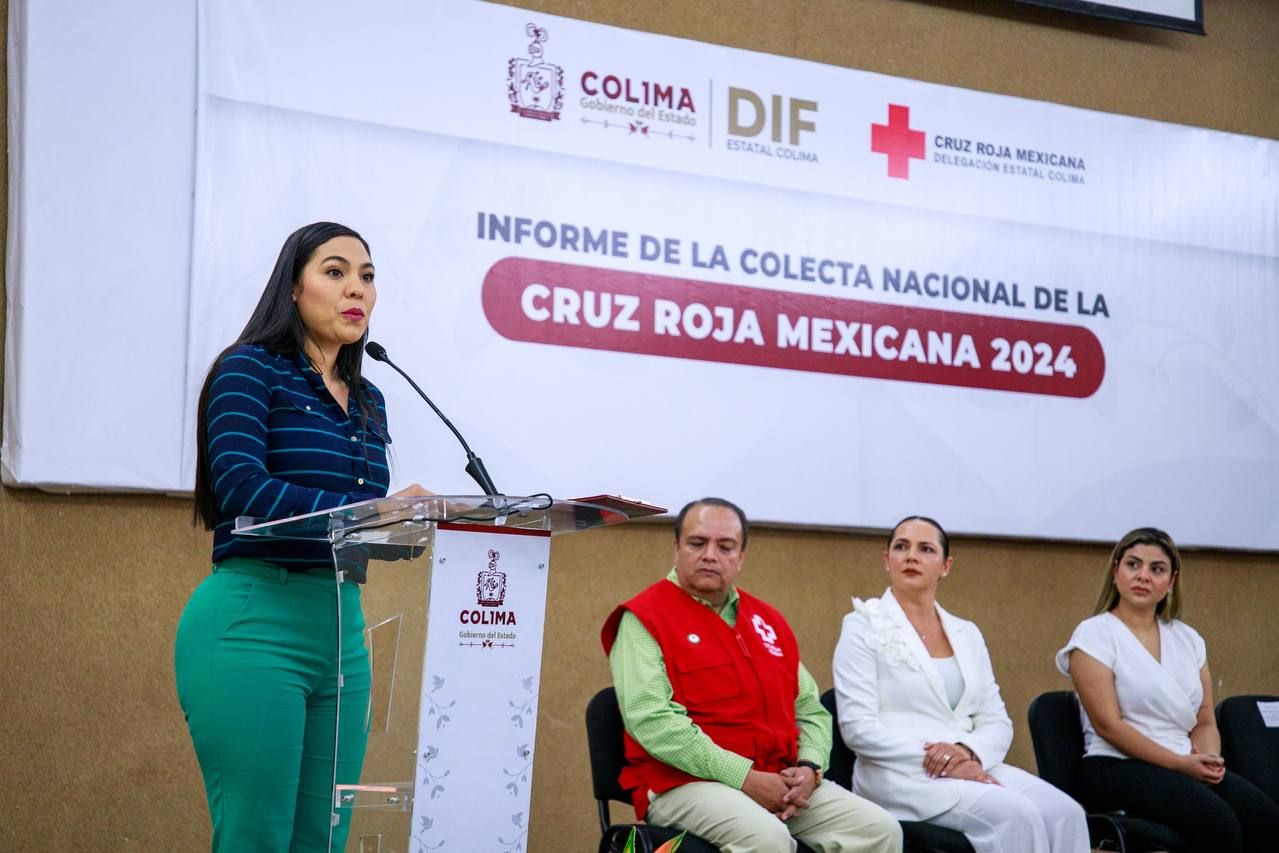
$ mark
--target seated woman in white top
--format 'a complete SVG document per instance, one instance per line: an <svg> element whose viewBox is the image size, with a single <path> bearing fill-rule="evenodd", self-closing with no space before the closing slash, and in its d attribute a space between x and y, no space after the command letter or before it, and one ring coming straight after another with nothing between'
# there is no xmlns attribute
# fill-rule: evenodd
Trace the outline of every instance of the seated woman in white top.
<svg viewBox="0 0 1279 853"><path fill-rule="evenodd" d="M1167 533L1154 528L1142 528L1129 532L1113 549L1094 616L1078 624L1068 644L1056 656L1058 670L1071 676L1080 700L1085 747L1079 780L1085 805L1091 810L1119 810L1171 826L1185 837L1192 851L1271 851L1279 844L1279 807L1251 783L1226 769L1222 760L1204 641L1194 629L1177 619L1183 601L1180 553Z"/></svg>
<svg viewBox="0 0 1279 853"><path fill-rule="evenodd" d="M973 623L952 616L935 603L939 583L952 569L947 535L934 520L916 516L901 521L890 535L883 557L890 587L879 600L853 599L854 612L845 617L833 664L840 732L857 757L853 779L855 792L882 805L898 819L928 821L961 831L979 853L1086 853L1090 848L1085 813L1069 796L1027 772L1003 763L1013 732L981 633Z"/></svg>

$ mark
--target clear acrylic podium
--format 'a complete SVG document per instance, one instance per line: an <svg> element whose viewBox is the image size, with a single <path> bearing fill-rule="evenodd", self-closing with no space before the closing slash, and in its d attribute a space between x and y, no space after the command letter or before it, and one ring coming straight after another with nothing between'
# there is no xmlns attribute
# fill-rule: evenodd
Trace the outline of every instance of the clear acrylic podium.
<svg viewBox="0 0 1279 853"><path fill-rule="evenodd" d="M526 851L550 538L666 511L639 501L602 497L584 501L558 501L542 496L439 496L379 499L273 522L237 518L236 535L330 542L337 586L359 582L371 679L367 701L359 702L360 724L354 726L348 700L333 737L368 738L359 779L334 778L332 824L350 821L344 848L331 839L330 848L367 853L415 853L432 850ZM338 690L353 689L339 671Z"/></svg>

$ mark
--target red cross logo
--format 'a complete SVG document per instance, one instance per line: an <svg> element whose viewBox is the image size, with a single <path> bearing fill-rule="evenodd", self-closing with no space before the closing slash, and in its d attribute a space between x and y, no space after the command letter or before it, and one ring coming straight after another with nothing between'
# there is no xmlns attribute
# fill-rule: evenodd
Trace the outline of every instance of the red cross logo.
<svg viewBox="0 0 1279 853"><path fill-rule="evenodd" d="M888 156L888 176L896 178L909 179L909 164L911 159L924 159L926 134L920 131L910 129L909 107L895 104L888 104L888 125L871 123L871 150Z"/></svg>

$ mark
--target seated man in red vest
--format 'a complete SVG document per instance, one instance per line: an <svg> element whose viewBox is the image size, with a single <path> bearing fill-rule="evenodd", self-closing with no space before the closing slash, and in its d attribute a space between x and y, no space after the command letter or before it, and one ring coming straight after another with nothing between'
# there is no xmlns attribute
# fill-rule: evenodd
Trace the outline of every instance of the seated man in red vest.
<svg viewBox="0 0 1279 853"><path fill-rule="evenodd" d="M821 778L832 748L832 721L820 702L817 685L799 660L797 641L779 611L733 585L745 558L749 524L740 507L719 498L705 498L683 507L675 524L674 567L670 574L614 610L602 630L625 727L627 765L619 781L632 791L637 814L651 823L687 829L728 853L783 853L796 850L795 837L820 853L898 853L902 848L901 826L883 809Z"/></svg>

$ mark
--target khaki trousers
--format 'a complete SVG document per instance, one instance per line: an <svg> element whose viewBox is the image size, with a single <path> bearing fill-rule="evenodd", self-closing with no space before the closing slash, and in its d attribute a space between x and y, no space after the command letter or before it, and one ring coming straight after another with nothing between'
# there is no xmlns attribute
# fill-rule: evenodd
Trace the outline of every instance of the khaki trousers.
<svg viewBox="0 0 1279 853"><path fill-rule="evenodd" d="M819 853L901 853L903 845L900 824L882 808L830 782L823 782L810 797L810 808L801 810L785 824L739 790L714 781L688 783L659 795L650 804L646 819L652 824L686 829L718 847L724 853L795 853L797 838Z"/></svg>

